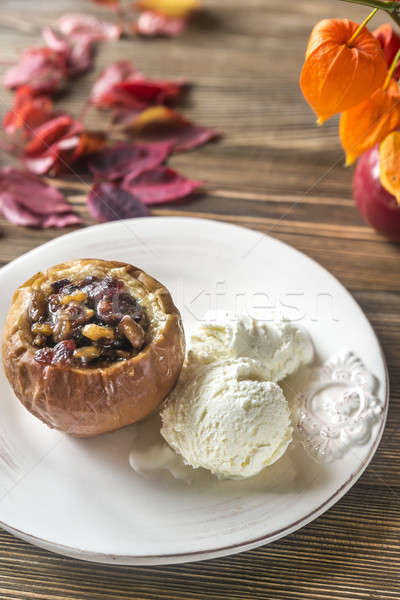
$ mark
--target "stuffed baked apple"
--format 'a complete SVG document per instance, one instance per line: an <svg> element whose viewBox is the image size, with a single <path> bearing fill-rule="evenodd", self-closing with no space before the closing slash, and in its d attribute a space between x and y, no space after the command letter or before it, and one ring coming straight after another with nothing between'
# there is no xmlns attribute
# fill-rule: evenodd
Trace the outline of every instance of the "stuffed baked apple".
<svg viewBox="0 0 400 600"><path fill-rule="evenodd" d="M3 339L3 361L7 377L17 397L30 412L51 427L79 437L88 437L115 430L140 420L156 410L173 387L179 375L185 356L185 341L180 315L167 288L138 268L125 263L92 259L81 259L54 266L45 273L38 273L16 290L7 319Z"/></svg>

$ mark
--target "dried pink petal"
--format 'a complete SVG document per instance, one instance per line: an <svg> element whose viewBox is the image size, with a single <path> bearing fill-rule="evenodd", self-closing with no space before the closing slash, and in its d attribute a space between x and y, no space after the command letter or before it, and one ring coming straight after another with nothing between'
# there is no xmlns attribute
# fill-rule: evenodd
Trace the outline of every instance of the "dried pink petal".
<svg viewBox="0 0 400 600"><path fill-rule="evenodd" d="M116 111L114 118L120 129L131 132L143 141L161 142L170 143L174 152L183 152L191 150L203 145L209 141L216 138L220 135L218 131L208 127L197 125L170 108L163 106L157 106L149 108L141 113L125 111Z"/></svg>
<svg viewBox="0 0 400 600"><path fill-rule="evenodd" d="M56 155L50 155L40 157L30 158L25 159L24 163L27 169L32 173L38 175L43 175L50 172L52 168L56 162Z"/></svg>
<svg viewBox="0 0 400 600"><path fill-rule="evenodd" d="M103 222L138 217L149 216L149 209L138 199L118 184L107 182L103 182L94 185L87 198L87 206L92 216L99 221Z"/></svg>
<svg viewBox="0 0 400 600"><path fill-rule="evenodd" d="M187 82L183 81L175 81L157 80L146 78L142 74L138 73L122 82L116 84L113 91L122 91L137 101L146 103L147 105L168 103L173 102L179 97L181 93L187 86Z"/></svg>
<svg viewBox="0 0 400 600"><path fill-rule="evenodd" d="M64 54L55 51L50 48L33 48L25 51L17 64L6 71L4 78L4 83L5 87L13 89L25 85L29 85L29 87L39 93L53 93L62 88L65 82L67 74L67 68Z"/></svg>
<svg viewBox="0 0 400 600"><path fill-rule="evenodd" d="M50 97L46 95L38 95L27 86L22 86L15 92L13 107L4 115L3 124L5 130L8 135L13 135L22 129L24 137L29 138L33 130L38 127L51 118L53 109L53 105Z"/></svg>
<svg viewBox="0 0 400 600"><path fill-rule="evenodd" d="M112 147L106 148L98 153L89 164L89 168L94 175L103 179L114 180L126 177L126 176L135 177L139 175L144 171L154 168L162 164L169 154L171 147L169 143L145 144L119 143Z"/></svg>
<svg viewBox="0 0 400 600"><path fill-rule="evenodd" d="M42 35L48 47L58 53L68 55L69 51L69 43L58 33L50 26L45 26L42 30Z"/></svg>
<svg viewBox="0 0 400 600"><path fill-rule="evenodd" d="M188 179L167 167L162 166L144 172L135 179L128 175L123 182L123 187L131 192L137 198L147 205L172 202L185 197L189 195L202 184L198 181Z"/></svg>
<svg viewBox="0 0 400 600"><path fill-rule="evenodd" d="M45 27L42 33L47 44L50 48L64 57L67 73L70 76L79 75L91 69L93 65L95 44L98 40L98 36L86 32L72 34L65 38L63 34L58 33L50 27Z"/></svg>
<svg viewBox="0 0 400 600"><path fill-rule="evenodd" d="M168 17L159 13L149 11L145 11L140 14L134 27L134 31L140 35L148 37L162 36L175 37L181 34L186 29L187 23L187 18L176 18Z"/></svg>
<svg viewBox="0 0 400 600"><path fill-rule="evenodd" d="M57 228L61 228L69 226L82 224L82 218L75 213L71 212L65 213L59 213L45 217L42 224L42 228L49 228L53 227Z"/></svg>
<svg viewBox="0 0 400 600"><path fill-rule="evenodd" d="M120 61L112 64L104 70L94 84L90 98L91 103L100 108L144 109L148 106L156 104L170 103L176 101L187 86L187 81L176 81L156 80L147 78L137 71L129 61Z"/></svg>
<svg viewBox="0 0 400 600"><path fill-rule="evenodd" d="M101 107L103 99L114 86L114 85L135 74L136 70L130 61L126 60L118 61L111 64L105 68L97 79L92 89L90 100L92 104Z"/></svg>
<svg viewBox="0 0 400 600"><path fill-rule="evenodd" d="M23 226L40 227L42 222L41 218L17 203L11 195L0 193L0 212L6 220L15 225Z"/></svg>
<svg viewBox="0 0 400 600"><path fill-rule="evenodd" d="M68 169L79 159L95 153L102 149L105 143L105 134L83 130L82 123L65 114L61 114L45 123L33 131L31 140L24 149L26 167L33 173L40 175L50 172L54 174Z"/></svg>
<svg viewBox="0 0 400 600"><path fill-rule="evenodd" d="M69 75L74 76L79 75L86 72L92 68L94 59L95 43L90 34L81 33L83 34L75 34L70 36L70 49L67 61L68 71Z"/></svg>
<svg viewBox="0 0 400 600"><path fill-rule="evenodd" d="M31 173L10 167L0 168L0 211L6 219L15 224L20 225L39 227L61 227L69 225L82 223L82 219L72 211L72 207L65 199L62 193L55 188L50 186Z"/></svg>
<svg viewBox="0 0 400 600"><path fill-rule="evenodd" d="M96 41L118 40L122 34L122 28L120 25L103 21L91 15L74 13L72 14L66 14L59 18L58 22L58 26L61 32L66 36L85 33L86 34L91 34Z"/></svg>

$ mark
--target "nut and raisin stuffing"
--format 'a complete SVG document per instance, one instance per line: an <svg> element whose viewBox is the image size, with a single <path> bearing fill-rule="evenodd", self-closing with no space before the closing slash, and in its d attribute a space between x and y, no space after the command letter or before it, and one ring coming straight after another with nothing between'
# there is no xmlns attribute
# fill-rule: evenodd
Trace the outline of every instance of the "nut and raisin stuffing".
<svg viewBox="0 0 400 600"><path fill-rule="evenodd" d="M63 364L79 366L100 366L111 362L125 360L139 353L145 345L148 322L143 308L133 296L125 290L123 282L108 274L103 280L91 275L75 283L66 278L51 282L51 293L47 298L41 290L36 290L32 293L29 310L33 346L39 347L33 358L41 364Z"/></svg>
<svg viewBox="0 0 400 600"><path fill-rule="evenodd" d="M6 375L18 399L27 410L50 427L77 437L91 437L116 430L141 420L156 411L176 383L185 358L185 338L180 315L167 288L153 277L138 267L123 262L88 258L62 263L35 274L16 289L7 317L3 334L3 362Z"/></svg>

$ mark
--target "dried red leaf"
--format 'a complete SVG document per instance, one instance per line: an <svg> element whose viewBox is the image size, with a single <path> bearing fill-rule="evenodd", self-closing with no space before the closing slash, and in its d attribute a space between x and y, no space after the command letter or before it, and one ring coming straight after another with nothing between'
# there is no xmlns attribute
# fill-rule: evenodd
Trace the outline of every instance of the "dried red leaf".
<svg viewBox="0 0 400 600"><path fill-rule="evenodd" d="M33 48L25 51L16 65L7 70L4 77L4 83L5 87L12 89L27 85L38 93L54 93L63 87L67 76L67 68L64 54L55 51L50 48Z"/></svg>
<svg viewBox="0 0 400 600"><path fill-rule="evenodd" d="M92 89L90 100L92 104L101 108L103 107L107 107L107 104L103 104L103 100L116 84L122 81L132 75L136 74L136 70L130 61L117 61L105 68L97 79Z"/></svg>
<svg viewBox="0 0 400 600"><path fill-rule="evenodd" d="M62 228L75 225L83 224L83 220L80 216L73 212L68 213L56 214L46 217L43 221L42 228Z"/></svg>
<svg viewBox="0 0 400 600"><path fill-rule="evenodd" d="M58 53L65 55L65 59L68 56L70 47L68 41L51 27L47 26L42 29L42 35L48 47L52 50Z"/></svg>
<svg viewBox="0 0 400 600"><path fill-rule="evenodd" d="M162 164L169 154L171 147L169 143L149 144L120 143L112 147L106 148L97 154L89 164L89 168L95 176L110 180L116 180L127 176L136 177L145 171L157 167Z"/></svg>
<svg viewBox="0 0 400 600"><path fill-rule="evenodd" d="M75 14L64 14L58 21L58 27L62 34L66 36L85 34L91 35L93 40L98 41L118 40L122 34L122 28L119 24L109 23L99 19L91 15L73 13Z"/></svg>
<svg viewBox="0 0 400 600"><path fill-rule="evenodd" d="M34 173L43 174L51 172L55 174L66 170L78 160L96 152L104 147L105 141L105 134L84 131L81 123L66 115L60 115L35 130L32 139L25 148L25 163L27 168Z"/></svg>
<svg viewBox="0 0 400 600"><path fill-rule="evenodd" d="M74 160L77 160L79 158L89 156L93 154L97 153L105 147L106 141L106 135L102 132L98 132L84 131L79 138L79 143L75 150Z"/></svg>
<svg viewBox="0 0 400 600"><path fill-rule="evenodd" d="M145 141L162 141L170 143L174 152L183 152L191 150L198 147L219 136L219 132L211 128L197 125L192 122L173 110L163 106L157 106L149 108L141 113L131 115L128 113L116 115L116 121L123 130L133 133L141 139Z"/></svg>
<svg viewBox="0 0 400 600"><path fill-rule="evenodd" d="M395 58L397 52L400 48L400 37L393 29L390 24L384 24L372 32L374 36L378 39L384 54L387 63L390 68L392 63ZM395 69L393 77L397 80L400 78L400 65Z"/></svg>
<svg viewBox="0 0 400 600"><path fill-rule="evenodd" d="M161 166L154 169L144 172L135 179L128 175L123 182L123 187L129 191L142 202L148 205L166 203L172 202L185 197L190 194L202 184L199 181L191 180L184 177L168 167Z"/></svg>
<svg viewBox="0 0 400 600"><path fill-rule="evenodd" d="M0 169L0 211L6 219L15 224L39 227L62 227L82 223L82 219L73 212L70 205L59 190L50 186L34 175L28 172L8 167Z"/></svg>
<svg viewBox="0 0 400 600"><path fill-rule="evenodd" d="M64 56L66 62L68 74L72 76L81 74L92 68L93 64L95 46L98 42L117 39L121 36L122 30L121 26L102 21L93 16L81 14L67 14L60 18L58 22L61 33L56 33L52 28L48 27L44 28L43 35L48 46L53 50L60 53Z"/></svg>
<svg viewBox="0 0 400 600"><path fill-rule="evenodd" d="M188 84L183 82L166 81L147 79L140 73L136 71L132 64L128 61L120 61L112 64L104 70L94 85L91 95L91 103L100 108L119 108L139 110L145 108L150 105L168 103L176 101Z"/></svg>
<svg viewBox="0 0 400 600"><path fill-rule="evenodd" d="M135 76L115 85L114 90L124 92L138 101L147 104L161 104L173 102L179 97L183 89L187 86L186 82L179 82L155 80L147 79L138 72Z"/></svg>
<svg viewBox="0 0 400 600"><path fill-rule="evenodd" d="M87 198L87 206L92 216L96 219L101 222L138 217L149 216L149 209L137 198L128 191L122 188L119 184L107 182L102 182L94 185Z"/></svg>
<svg viewBox="0 0 400 600"><path fill-rule="evenodd" d="M22 86L16 92L12 109L6 114L3 121L4 129L9 135L13 135L19 130L23 130L26 135L30 135L34 129L48 120L52 114L53 105L50 97L43 95L37 95L27 86Z"/></svg>
<svg viewBox="0 0 400 600"><path fill-rule="evenodd" d="M79 75L91 69L93 65L95 44L97 41L97 37L90 33L78 33L69 35L67 40L63 35L56 32L50 27L45 27L42 32L45 40L49 47L56 52L60 53L64 58L66 66L67 74L71 76Z"/></svg>
<svg viewBox="0 0 400 600"><path fill-rule="evenodd" d="M95 42L90 35L84 34L77 34L69 37L71 45L67 61L69 75L74 76L80 75L92 69L94 61L95 46Z"/></svg>
<svg viewBox="0 0 400 600"><path fill-rule="evenodd" d="M74 121L71 116L65 114L54 118L48 121L33 131L33 135L31 141L25 146L25 156L35 156L40 155L47 151L53 144L61 139L70 131Z"/></svg>
<svg viewBox="0 0 400 600"><path fill-rule="evenodd" d="M145 11L140 14L134 27L134 31L140 35L148 37L164 36L169 37L176 37L183 33L187 25L187 18L178 18L168 17L164 15L150 11Z"/></svg>
<svg viewBox="0 0 400 600"><path fill-rule="evenodd" d="M147 108L148 104L142 101L140 101L128 92L121 88L114 87L114 88L105 94L101 99L101 104L96 105L99 108L121 108L139 112Z"/></svg>

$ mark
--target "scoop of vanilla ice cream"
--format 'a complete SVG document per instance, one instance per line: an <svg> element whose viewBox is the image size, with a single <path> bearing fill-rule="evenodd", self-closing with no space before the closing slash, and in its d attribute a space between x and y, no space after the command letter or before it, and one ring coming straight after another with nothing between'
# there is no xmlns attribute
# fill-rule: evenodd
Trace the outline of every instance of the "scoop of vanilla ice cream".
<svg viewBox="0 0 400 600"><path fill-rule="evenodd" d="M313 346L308 333L298 326L288 321L280 320L269 323L258 321L246 315L239 315L226 311L211 311L205 314L204 320L194 332L191 338L188 362L195 367L198 363L209 364L215 361L231 358L247 357L255 359L262 363L265 378L274 381L279 381L295 371L302 365L311 362L313 355Z"/></svg>
<svg viewBox="0 0 400 600"><path fill-rule="evenodd" d="M265 381L263 365L254 359L236 358L205 366L197 372L186 365L177 387L170 395L161 412L162 424L161 433L170 446L184 458L185 463L197 468L202 467L208 469L220 478L241 479L253 476L279 459L285 451L292 438L289 408L281 388L275 382Z"/></svg>

